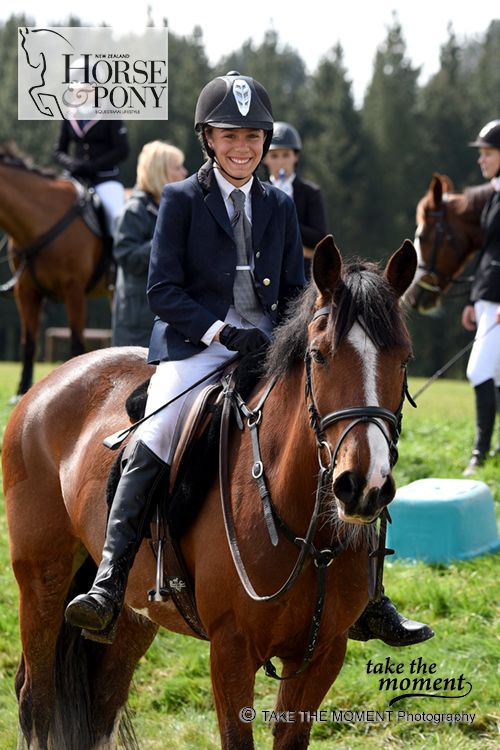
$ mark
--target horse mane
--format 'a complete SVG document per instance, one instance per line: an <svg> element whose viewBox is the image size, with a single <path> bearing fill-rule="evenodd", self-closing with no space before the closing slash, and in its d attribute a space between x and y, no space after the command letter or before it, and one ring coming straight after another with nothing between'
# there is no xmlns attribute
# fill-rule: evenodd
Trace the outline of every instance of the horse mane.
<svg viewBox="0 0 500 750"><path fill-rule="evenodd" d="M333 290L331 302L331 310L328 321L332 353L338 348L356 321L360 319L363 328L378 350L408 345L409 339L398 298L385 277L381 272L378 264L360 260L353 260L343 268L342 276ZM289 316L277 329L274 341L270 347L265 364L265 370L268 377L275 375L279 377L289 375L296 365L303 362L309 342L308 327L315 313L318 290L312 281L291 305Z"/></svg>
<svg viewBox="0 0 500 750"><path fill-rule="evenodd" d="M47 168L38 166L32 161L31 157L21 153L13 141L0 145L0 163L35 174L51 179L56 179L57 175L55 171L51 168Z"/></svg>

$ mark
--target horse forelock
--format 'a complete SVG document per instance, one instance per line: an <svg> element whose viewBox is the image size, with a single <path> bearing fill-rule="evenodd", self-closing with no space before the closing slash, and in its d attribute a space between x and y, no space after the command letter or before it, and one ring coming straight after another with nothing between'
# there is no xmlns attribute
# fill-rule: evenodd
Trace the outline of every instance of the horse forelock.
<svg viewBox="0 0 500 750"><path fill-rule="evenodd" d="M54 170L50 168L46 168L35 165L32 161L31 158L20 153L14 143L7 143L0 146L0 163L12 167L33 173L51 179L55 179L57 176Z"/></svg>
<svg viewBox="0 0 500 750"><path fill-rule="evenodd" d="M403 314L397 297L377 264L363 261L354 261L344 266L342 276L332 293L329 316L326 331L330 338L332 353L339 348L354 324L360 320L365 332L379 351L380 350L409 345L409 335L404 323ZM266 371L268 376L274 375L281 376L288 375L298 364L303 362L309 343L308 328L317 305L318 291L312 282L295 302L286 321L278 327L275 339L269 350L266 362Z"/></svg>

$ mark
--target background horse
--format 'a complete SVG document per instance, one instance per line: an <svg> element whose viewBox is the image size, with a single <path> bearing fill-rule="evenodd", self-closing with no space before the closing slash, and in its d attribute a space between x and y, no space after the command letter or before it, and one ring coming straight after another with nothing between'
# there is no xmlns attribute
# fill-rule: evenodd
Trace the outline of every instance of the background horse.
<svg viewBox="0 0 500 750"><path fill-rule="evenodd" d="M482 241L482 231L480 225L481 212L493 190L490 184L466 188L463 193L453 193L453 183L448 177L435 174L426 195L420 201L417 207L416 218L417 227L415 245L418 255L418 270L414 280L404 297L404 302L420 312L426 312L433 309L439 304L440 298L444 295L467 265L476 251L480 249Z"/></svg>
<svg viewBox="0 0 500 750"><path fill-rule="evenodd" d="M22 655L16 678L20 728L30 749L114 750L134 668L153 640L159 625L181 634L194 635L171 602L148 602L147 591L155 577L156 563L144 541L131 572L124 607L113 646L86 641L62 619L66 601L80 591L87 591L101 556L106 524L105 483L115 456L102 446L103 438L129 424L123 403L132 389L152 374L141 348L110 349L93 352L67 362L32 387L13 412L6 429L2 453L4 485L13 567L19 587ZM326 569L324 612L312 660L300 676L280 682L276 710L315 712L343 666L348 630L367 604L368 538L373 537L371 524L395 495L391 426L404 398L406 365L412 348L398 302L414 275L417 255L409 240L391 258L383 276L373 264L356 263L342 271L340 256L330 236L318 245L313 264L313 281L269 350L266 372L247 401L252 410L259 402L272 376L277 377L258 418L261 457L273 503L294 537L305 538L313 512L319 467L326 466L325 506L312 542L317 550L344 549ZM214 479L203 506L179 544L194 585L199 616L210 641L211 675L223 749L252 750L252 724L241 719L241 710L252 706L255 672L274 655L283 661L283 676L292 675L302 662L313 615L316 580L315 567L309 559L292 587L284 595L265 603L249 597L241 584L227 544L218 482ZM300 553L278 526L278 545L271 543L257 484L250 470L254 462L250 431L233 426L229 442L230 505L239 552L257 596L269 597L284 585ZM292 723L278 723L274 730L275 750L301 750L308 745L311 722L298 720ZM310 420L323 432L318 445Z"/></svg>
<svg viewBox="0 0 500 750"><path fill-rule="evenodd" d="M103 253L103 241L90 230L80 215L38 252L34 244L40 236L49 230L70 210L77 200L76 188L71 181L56 178L43 170L30 166L10 148L1 148L0 153L0 226L10 238L8 250L10 266L15 273L24 261L20 253L26 248L29 261L15 284L14 291L22 326L22 373L17 395L25 394L32 384L33 368L42 302L46 296L63 300L66 307L71 335L71 355L76 356L86 351L83 335L86 321L86 296L107 296L111 299L112 293L107 289L105 268L95 280L96 271L100 266Z"/></svg>

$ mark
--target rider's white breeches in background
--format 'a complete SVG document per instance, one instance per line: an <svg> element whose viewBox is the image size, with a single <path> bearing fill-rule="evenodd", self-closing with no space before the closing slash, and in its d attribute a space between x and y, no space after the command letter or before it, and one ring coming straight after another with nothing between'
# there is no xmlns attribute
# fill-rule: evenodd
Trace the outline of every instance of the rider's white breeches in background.
<svg viewBox="0 0 500 750"><path fill-rule="evenodd" d="M125 196L123 184L116 180L110 180L96 185L94 189L101 199L105 213L110 233L113 234L116 219L125 201Z"/></svg>
<svg viewBox="0 0 500 750"><path fill-rule="evenodd" d="M467 377L473 387L479 386L487 380L494 379L496 385L500 387L500 325L495 324L495 315L500 303L480 300L474 304L477 328L476 333L476 340L472 348L467 368Z"/></svg>

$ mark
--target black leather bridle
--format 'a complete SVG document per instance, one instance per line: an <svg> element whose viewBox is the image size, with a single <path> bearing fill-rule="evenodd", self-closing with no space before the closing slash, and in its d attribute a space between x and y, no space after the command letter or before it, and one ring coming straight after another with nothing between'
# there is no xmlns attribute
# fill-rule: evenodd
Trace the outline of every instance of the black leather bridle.
<svg viewBox="0 0 500 750"><path fill-rule="evenodd" d="M454 252L458 254L458 250L454 239L446 220L446 201L443 199L440 209L436 211L426 210L426 216L431 217L437 217L434 235L430 253L429 261L426 263L419 263L418 267L423 273L422 277L415 284L425 290L436 294L443 297L445 296L449 298L462 296L467 293L465 291L455 295L444 292L439 285L439 279L443 279L446 284L452 284L471 283L473 276L455 278L443 272L436 268L437 261L444 237L452 248ZM433 283L426 282L423 277L427 275L431 277Z"/></svg>

